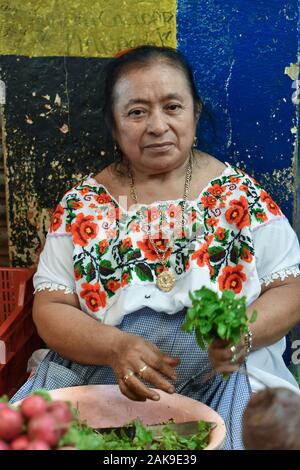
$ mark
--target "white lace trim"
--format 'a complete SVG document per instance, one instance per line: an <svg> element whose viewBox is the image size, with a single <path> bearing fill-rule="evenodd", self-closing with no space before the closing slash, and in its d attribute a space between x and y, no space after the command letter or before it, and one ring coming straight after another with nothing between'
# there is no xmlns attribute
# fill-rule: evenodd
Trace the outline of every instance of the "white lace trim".
<svg viewBox="0 0 300 470"><path fill-rule="evenodd" d="M75 291L76 290L67 286L55 283L49 282L43 282L37 286L34 292L34 293L46 290L53 291L64 291L65 294L73 294Z"/></svg>
<svg viewBox="0 0 300 470"><path fill-rule="evenodd" d="M292 275L295 277L299 275L300 275L300 271L299 266L294 266L292 267L286 268L281 270L277 272L271 273L271 274L260 279L260 283L263 284L268 285L274 281L278 279L282 280L282 281L289 276Z"/></svg>

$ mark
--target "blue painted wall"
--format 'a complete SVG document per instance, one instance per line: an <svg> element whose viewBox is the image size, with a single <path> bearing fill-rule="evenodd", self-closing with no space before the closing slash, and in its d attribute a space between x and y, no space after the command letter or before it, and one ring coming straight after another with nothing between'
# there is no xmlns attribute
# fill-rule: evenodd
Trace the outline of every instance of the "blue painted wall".
<svg viewBox="0 0 300 470"><path fill-rule="evenodd" d="M179 49L184 52L192 64L200 93L213 114L217 134L214 140L209 139L211 133L205 130L207 144L204 148L221 160L239 164L244 169L255 176L275 198L291 221L296 208L294 201L294 187L293 160L295 137L290 130L296 123L296 109L292 101L292 80L284 73L285 67L297 62L298 39L297 24L299 9L299 0L230 0L178 0L177 11L177 37ZM199 136L203 135L203 129L199 128Z"/></svg>

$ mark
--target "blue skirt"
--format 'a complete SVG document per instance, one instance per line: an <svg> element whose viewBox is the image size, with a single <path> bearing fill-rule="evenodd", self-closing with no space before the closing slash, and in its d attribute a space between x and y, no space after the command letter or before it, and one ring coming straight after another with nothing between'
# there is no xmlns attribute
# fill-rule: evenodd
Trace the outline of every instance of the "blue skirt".
<svg viewBox="0 0 300 470"><path fill-rule="evenodd" d="M218 374L207 380L207 376L212 369L208 359L207 351L199 348L194 335L182 331L181 326L184 320L186 309L171 315L155 311L145 307L124 317L122 323L118 326L121 330L138 335L150 341L167 354L181 358L181 364L176 368L177 378L173 383L177 392L204 403L219 413L225 421L227 433L224 449L243 449L242 434L242 415L252 393L247 375L238 372L231 374L227 380L223 379L222 375ZM117 380L112 369L106 366L83 365L64 359L54 351L50 351L39 366L34 376L29 379L17 392L13 397L11 403L23 398L34 390L42 388L49 390L67 387L92 384L116 384Z"/></svg>

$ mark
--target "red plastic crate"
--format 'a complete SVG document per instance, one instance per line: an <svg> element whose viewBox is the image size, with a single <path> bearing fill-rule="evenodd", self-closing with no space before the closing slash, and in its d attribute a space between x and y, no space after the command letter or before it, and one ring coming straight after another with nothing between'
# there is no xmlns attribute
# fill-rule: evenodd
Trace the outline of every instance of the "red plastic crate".
<svg viewBox="0 0 300 470"><path fill-rule="evenodd" d="M21 268L0 268L0 396L5 393L11 396L23 383L26 379L28 375L26 370L27 362L33 351L42 346L42 342L38 335L32 319L33 288L32 279L35 269Z"/></svg>

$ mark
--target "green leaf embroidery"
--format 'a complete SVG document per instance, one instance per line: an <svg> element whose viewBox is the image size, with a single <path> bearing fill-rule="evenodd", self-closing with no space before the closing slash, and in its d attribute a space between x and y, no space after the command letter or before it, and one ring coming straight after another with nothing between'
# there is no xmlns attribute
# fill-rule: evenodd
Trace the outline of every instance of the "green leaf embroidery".
<svg viewBox="0 0 300 470"><path fill-rule="evenodd" d="M95 279L96 275L95 269L91 261L86 267L86 281L89 282L93 281Z"/></svg>
<svg viewBox="0 0 300 470"><path fill-rule="evenodd" d="M108 276L113 274L114 272L114 268L112 268L111 263L109 260L101 260L99 267L99 271L102 276Z"/></svg>
<svg viewBox="0 0 300 470"><path fill-rule="evenodd" d="M222 260L225 257L226 253L226 252L223 247L215 246L213 247L208 248L208 252L210 260L213 263L215 263Z"/></svg>
<svg viewBox="0 0 300 470"><path fill-rule="evenodd" d="M233 245L230 254L230 260L232 263L237 264L239 261L240 256L239 255L239 248L235 245Z"/></svg>
<svg viewBox="0 0 300 470"><path fill-rule="evenodd" d="M138 277L143 281L153 281L153 277L152 272L150 268L147 264L143 263L137 263L135 266L135 271Z"/></svg>

